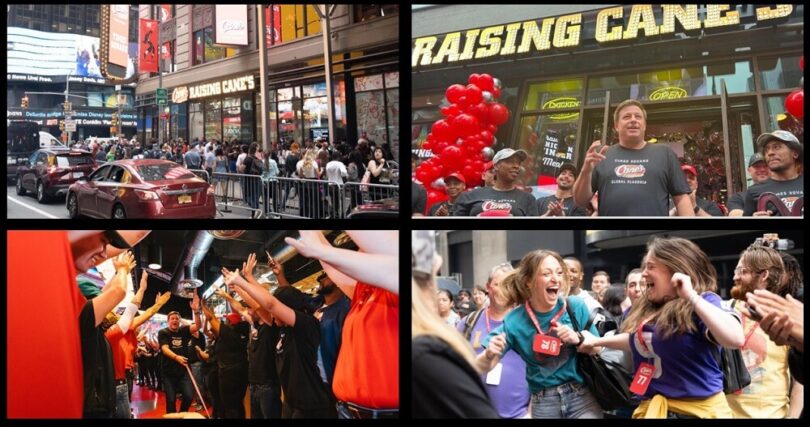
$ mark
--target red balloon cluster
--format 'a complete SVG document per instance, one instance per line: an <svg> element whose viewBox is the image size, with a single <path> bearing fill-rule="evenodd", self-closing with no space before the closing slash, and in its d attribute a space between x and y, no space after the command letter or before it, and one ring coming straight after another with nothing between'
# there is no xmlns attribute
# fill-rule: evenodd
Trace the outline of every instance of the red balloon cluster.
<svg viewBox="0 0 810 427"><path fill-rule="evenodd" d="M509 120L509 112L505 105L496 102L501 93L501 87L495 78L488 74L470 74L467 85L453 84L446 89L445 96L449 105L441 107L441 113L444 117L433 124L422 148L431 150L434 156L422 163L415 171L415 176L425 186L428 196L427 208L448 198L443 188L434 188L433 183L438 179L453 173L459 173L464 176L467 188L471 188L480 184L485 162L482 150L493 145L498 128Z"/></svg>
<svg viewBox="0 0 810 427"><path fill-rule="evenodd" d="M803 120L803 87L790 93L787 97L785 101L785 107L786 111L799 120ZM804 61L802 56L800 62L800 69L803 70L804 66Z"/></svg>

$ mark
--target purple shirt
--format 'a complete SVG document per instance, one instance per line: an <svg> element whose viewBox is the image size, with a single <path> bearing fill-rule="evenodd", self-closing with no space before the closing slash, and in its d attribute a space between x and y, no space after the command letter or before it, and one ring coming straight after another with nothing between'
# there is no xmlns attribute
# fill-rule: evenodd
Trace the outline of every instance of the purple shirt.
<svg viewBox="0 0 810 427"><path fill-rule="evenodd" d="M714 355L720 347L706 339L707 327L696 313L693 320L698 328L696 332L684 334L675 333L665 340L651 333L655 328L648 323L643 328L646 346L652 350L652 355L639 348L636 331L630 334L633 362L635 373L642 361L655 365L655 373L644 396L645 400L651 398L658 393L668 398L705 398L723 391L723 375ZM716 293L706 292L700 296L712 304L721 308L721 299Z"/></svg>
<svg viewBox="0 0 810 427"><path fill-rule="evenodd" d="M528 412L528 407L530 399L530 394L528 384L526 380L526 365L522 358L514 351L507 351L500 361L503 365L499 386L486 384L486 373L481 377L492 403L502 418L516 418L525 416ZM470 334L470 341L477 355L486 349L480 345L491 331L502 325L503 322L489 318L489 325L487 325L487 314L486 309L479 317ZM457 324L457 328L463 333L467 319L466 317Z"/></svg>

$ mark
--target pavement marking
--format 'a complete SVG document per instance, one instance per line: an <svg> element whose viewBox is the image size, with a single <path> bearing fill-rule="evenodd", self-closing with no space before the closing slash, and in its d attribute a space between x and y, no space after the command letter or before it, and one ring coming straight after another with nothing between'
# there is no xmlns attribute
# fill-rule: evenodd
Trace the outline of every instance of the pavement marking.
<svg viewBox="0 0 810 427"><path fill-rule="evenodd" d="M59 219L59 217L54 216L44 211L17 200L12 197L13 196L7 195L7 199L20 205L36 212L42 215L52 219Z"/></svg>

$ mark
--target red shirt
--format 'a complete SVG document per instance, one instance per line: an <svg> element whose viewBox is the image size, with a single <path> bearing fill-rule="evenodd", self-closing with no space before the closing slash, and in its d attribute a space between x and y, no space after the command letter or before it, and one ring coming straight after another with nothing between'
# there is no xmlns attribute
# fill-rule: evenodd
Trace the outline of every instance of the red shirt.
<svg viewBox="0 0 810 427"><path fill-rule="evenodd" d="M8 276L7 289L8 302L7 353L7 404L9 418L81 418L83 413L83 374L79 324L79 316L86 301L79 291L71 248L65 231L9 231L7 245Z"/></svg>
<svg viewBox="0 0 810 427"><path fill-rule="evenodd" d="M360 283L355 287L351 308L346 317L342 333L342 342L336 365L333 383L333 391L338 400L352 403L374 409L399 409L399 296L384 289Z"/></svg>
<svg viewBox="0 0 810 427"><path fill-rule="evenodd" d="M134 354L137 349L137 337L132 329L128 330L126 334L122 334L121 330L118 325L114 325L108 329L105 335L110 344L112 351L113 362L115 373L115 380L121 380L126 379L125 370L134 368Z"/></svg>

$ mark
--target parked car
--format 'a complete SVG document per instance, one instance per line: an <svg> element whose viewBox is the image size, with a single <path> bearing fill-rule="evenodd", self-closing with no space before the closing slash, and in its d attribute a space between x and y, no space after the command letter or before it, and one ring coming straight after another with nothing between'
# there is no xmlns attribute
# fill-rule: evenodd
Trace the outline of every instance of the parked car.
<svg viewBox="0 0 810 427"><path fill-rule="evenodd" d="M71 218L82 216L119 219L128 218L178 218L182 219L197 218L214 219L216 212L216 206L213 187L190 171L175 162L153 159L131 159L106 163L102 165L86 178L77 182L70 187L67 198L66 205Z"/></svg>
<svg viewBox="0 0 810 427"><path fill-rule="evenodd" d="M16 191L18 195L25 196L29 191L35 192L37 201L41 203L47 203L52 197L65 195L70 185L91 173L96 167L95 161L90 152L62 147L50 147L37 150L16 168Z"/></svg>

